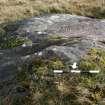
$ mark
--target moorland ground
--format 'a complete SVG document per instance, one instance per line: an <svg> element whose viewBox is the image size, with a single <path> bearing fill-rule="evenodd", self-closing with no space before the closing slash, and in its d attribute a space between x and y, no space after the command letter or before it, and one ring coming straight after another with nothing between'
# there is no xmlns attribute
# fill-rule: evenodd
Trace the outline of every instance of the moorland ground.
<svg viewBox="0 0 105 105"><path fill-rule="evenodd" d="M75 14L80 15L87 16L95 18L105 18L105 0L0 0L0 22L9 21L19 20L22 19L31 17L43 14L52 13L64 13Z"/></svg>

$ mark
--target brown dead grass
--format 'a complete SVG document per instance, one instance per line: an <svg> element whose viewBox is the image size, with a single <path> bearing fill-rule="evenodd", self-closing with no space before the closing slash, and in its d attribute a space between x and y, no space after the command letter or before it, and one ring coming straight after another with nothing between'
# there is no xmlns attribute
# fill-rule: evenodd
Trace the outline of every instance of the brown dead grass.
<svg viewBox="0 0 105 105"><path fill-rule="evenodd" d="M105 2L104 2L105 0L0 0L0 22L9 21L19 20L22 19L31 17L43 14L50 13L67 13L80 15L93 17L100 18L105 18Z"/></svg>

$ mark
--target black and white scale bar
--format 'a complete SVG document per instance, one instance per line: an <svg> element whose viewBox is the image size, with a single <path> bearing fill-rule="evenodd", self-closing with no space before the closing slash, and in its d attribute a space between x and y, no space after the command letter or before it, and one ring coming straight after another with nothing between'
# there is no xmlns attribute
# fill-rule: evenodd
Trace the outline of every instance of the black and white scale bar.
<svg viewBox="0 0 105 105"><path fill-rule="evenodd" d="M97 74L101 71L99 70L91 70L87 71L75 70L70 70L71 73L90 73ZM62 70L55 70L53 71L56 75L57 74L69 73L70 72L66 72Z"/></svg>

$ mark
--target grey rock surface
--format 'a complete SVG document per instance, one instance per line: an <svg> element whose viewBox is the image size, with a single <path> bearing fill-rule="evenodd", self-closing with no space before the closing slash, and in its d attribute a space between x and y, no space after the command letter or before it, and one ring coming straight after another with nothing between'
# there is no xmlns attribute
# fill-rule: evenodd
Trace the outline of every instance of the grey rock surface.
<svg viewBox="0 0 105 105"><path fill-rule="evenodd" d="M89 49L94 47L96 48L100 48L105 49L105 20L101 20L93 19L85 17L72 15L66 14L52 14L54 15L49 15L38 17L34 17L30 19L20 21L15 23L16 27L17 26L15 30L11 33L15 35L20 38L24 38L28 39L32 41L32 46L19 46L15 48L7 49L1 49L0 52L0 96L5 96L14 88L12 83L16 82L15 80L15 76L19 69L19 66L23 64L27 59L33 59L37 56L42 56L46 57L54 55L57 56L61 57L62 59L66 61L66 60L71 62L78 61L87 53ZM10 88L5 91L6 87ZM12 23L11 25L12 29L15 26L12 27ZM6 84L4 84L8 82L10 83ZM40 53L38 52L42 52L42 54Z"/></svg>
<svg viewBox="0 0 105 105"><path fill-rule="evenodd" d="M58 35L59 36L67 39L71 38L68 44L68 41L62 43L58 46L56 46L58 51L52 51L60 55L60 53L62 58L62 54L63 55L68 58L69 58L69 60L73 61L77 60L75 61L81 60L77 58L79 58L89 49L93 47L103 48L104 49L105 47L103 41L104 43L105 37L105 20L101 20L93 19L85 17L65 14L57 14L53 15L48 15L40 17L32 18L28 20L22 21L20 27L16 30L16 34L17 32L18 36L21 36L23 32L26 33L28 38L32 40L33 44L38 43L43 40L50 36ZM50 46L49 45L45 47L47 48L47 51L50 50L51 50L52 46ZM72 45L73 39L74 41L74 43ZM54 42L53 45L56 45ZM71 39L72 41L70 44ZM48 49L48 46L50 47ZM46 44L46 41L45 42Z"/></svg>

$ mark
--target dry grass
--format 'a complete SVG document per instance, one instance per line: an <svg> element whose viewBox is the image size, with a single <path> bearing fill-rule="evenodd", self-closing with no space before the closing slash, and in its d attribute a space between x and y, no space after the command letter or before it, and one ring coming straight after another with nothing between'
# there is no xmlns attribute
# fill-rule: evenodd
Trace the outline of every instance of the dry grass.
<svg viewBox="0 0 105 105"><path fill-rule="evenodd" d="M0 22L5 21L11 21L18 20L34 16L42 14L51 13L67 13L81 15L100 18L105 18L105 2L104 2L105 0L0 0Z"/></svg>

